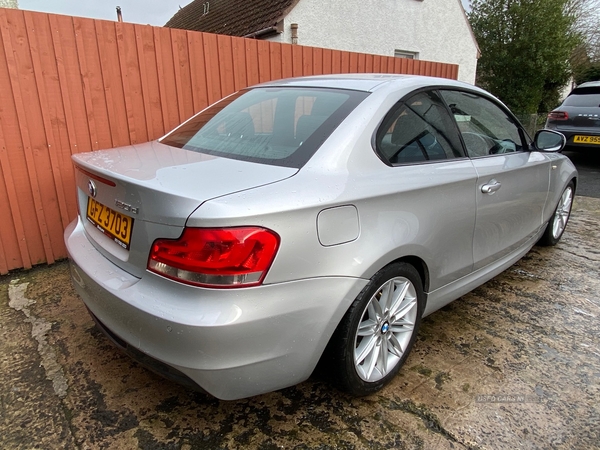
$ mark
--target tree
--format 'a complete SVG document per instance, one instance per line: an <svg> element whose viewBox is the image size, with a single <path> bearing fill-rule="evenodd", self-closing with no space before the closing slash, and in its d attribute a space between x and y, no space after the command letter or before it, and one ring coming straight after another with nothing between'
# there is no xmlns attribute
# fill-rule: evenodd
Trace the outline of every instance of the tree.
<svg viewBox="0 0 600 450"><path fill-rule="evenodd" d="M478 63L477 83L492 92L516 112L521 113L545 112L551 109L558 103L560 90L567 84L571 75L569 59L573 51L581 41L580 34L574 30L575 16L568 8L573 0L474 0L468 16L481 51L481 56Z"/></svg>
<svg viewBox="0 0 600 450"><path fill-rule="evenodd" d="M579 84L590 81L600 81L600 61L595 63L591 63L581 68L575 74L575 83Z"/></svg>
<svg viewBox="0 0 600 450"><path fill-rule="evenodd" d="M568 8L575 17L574 31L580 34L581 38L581 42L577 47L570 58L570 62L576 84L580 84L587 81L600 80L600 0L570 0Z"/></svg>

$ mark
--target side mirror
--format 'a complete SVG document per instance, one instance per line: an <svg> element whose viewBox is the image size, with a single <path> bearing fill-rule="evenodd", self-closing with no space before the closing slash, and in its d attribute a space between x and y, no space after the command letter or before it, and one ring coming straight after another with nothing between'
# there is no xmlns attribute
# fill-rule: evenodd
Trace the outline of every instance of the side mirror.
<svg viewBox="0 0 600 450"><path fill-rule="evenodd" d="M534 142L535 150L547 152L559 152L563 150L566 144L566 139L564 135L558 132L544 129L537 131L534 138Z"/></svg>

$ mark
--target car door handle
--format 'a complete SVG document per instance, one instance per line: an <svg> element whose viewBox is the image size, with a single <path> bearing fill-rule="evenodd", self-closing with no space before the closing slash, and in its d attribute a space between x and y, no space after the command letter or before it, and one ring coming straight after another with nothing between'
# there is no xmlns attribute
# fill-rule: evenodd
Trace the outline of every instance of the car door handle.
<svg viewBox="0 0 600 450"><path fill-rule="evenodd" d="M485 184L481 186L481 192L485 194L492 194L499 190L502 184L498 182L494 179L493 179L487 184Z"/></svg>

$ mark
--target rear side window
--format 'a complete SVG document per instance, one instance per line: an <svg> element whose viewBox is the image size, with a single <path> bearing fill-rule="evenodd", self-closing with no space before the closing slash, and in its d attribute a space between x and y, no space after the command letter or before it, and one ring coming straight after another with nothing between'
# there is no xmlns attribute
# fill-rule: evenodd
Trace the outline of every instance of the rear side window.
<svg viewBox="0 0 600 450"><path fill-rule="evenodd" d="M445 160L463 156L460 150L461 146L456 133L456 129L443 103L436 93L432 91L419 93L397 104L386 116L376 135L376 149L382 159L392 165L416 163L430 161Z"/></svg>
<svg viewBox="0 0 600 450"><path fill-rule="evenodd" d="M339 124L369 93L365 92L333 89L277 87L278 88L257 88L241 91L209 107L160 140L163 144L218 156L276 165L299 168L304 165Z"/></svg>

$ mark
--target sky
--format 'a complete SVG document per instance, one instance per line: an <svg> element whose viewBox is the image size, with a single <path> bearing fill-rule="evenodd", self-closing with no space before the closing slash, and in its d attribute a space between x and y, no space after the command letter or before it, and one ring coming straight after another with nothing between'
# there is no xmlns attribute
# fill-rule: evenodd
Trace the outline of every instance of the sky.
<svg viewBox="0 0 600 450"><path fill-rule="evenodd" d="M18 0L19 8L29 10L68 15L110 20L116 20L116 6L122 6L123 21L158 26L163 26L179 9L193 0L85 0ZM462 0L463 5L467 6L469 0Z"/></svg>
<svg viewBox="0 0 600 450"><path fill-rule="evenodd" d="M121 6L124 21L129 22L162 26L182 7L191 2L191 0L78 0L19 0L18 4L20 9L100 19L116 20L116 6Z"/></svg>

